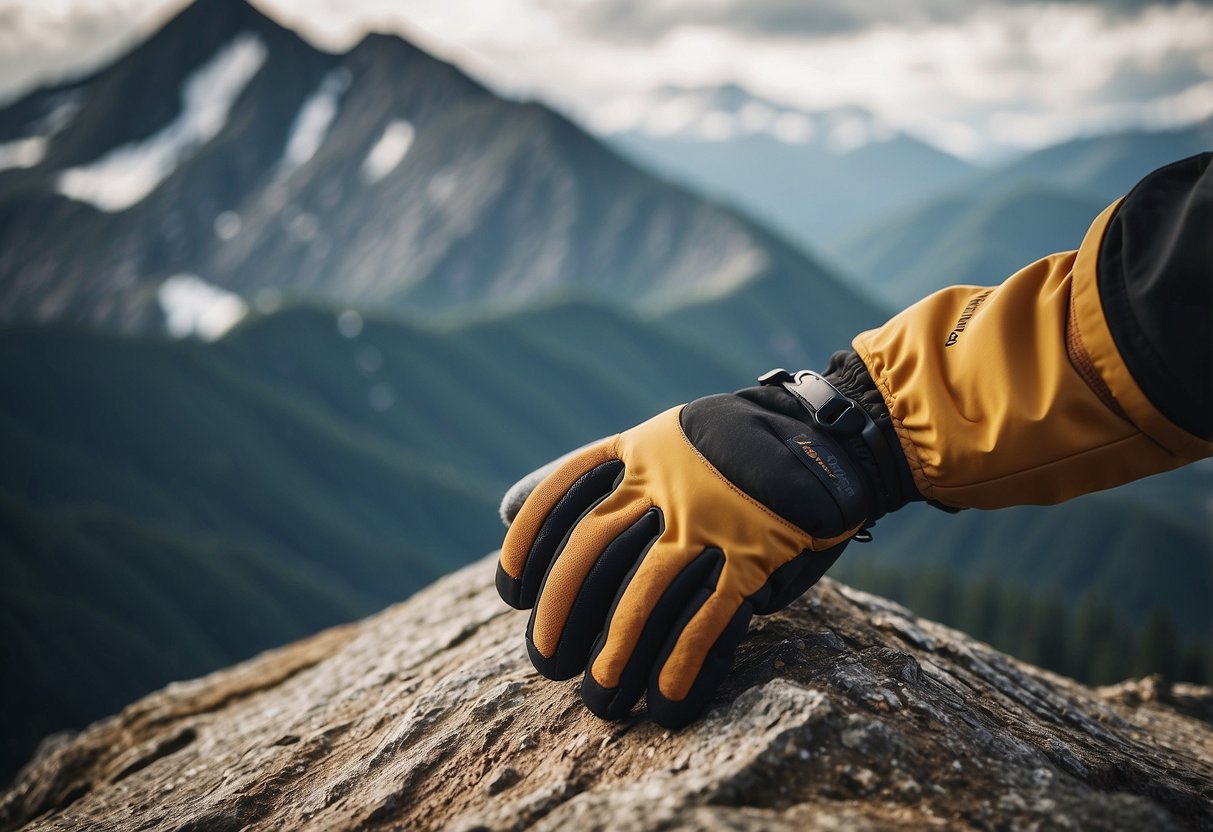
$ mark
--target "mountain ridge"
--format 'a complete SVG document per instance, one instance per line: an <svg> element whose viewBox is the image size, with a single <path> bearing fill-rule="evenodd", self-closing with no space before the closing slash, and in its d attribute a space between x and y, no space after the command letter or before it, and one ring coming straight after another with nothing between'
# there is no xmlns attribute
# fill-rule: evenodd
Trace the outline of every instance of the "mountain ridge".
<svg viewBox="0 0 1213 832"><path fill-rule="evenodd" d="M1184 127L1159 131L1136 129L1075 139L1031 153L991 170L981 171L959 185L908 208L875 218L830 242L823 250L830 264L886 302L900 308L935 290L959 283L995 285L1024 266L1048 254L1076 249L1093 219L1153 169L1213 147L1213 121L1211 117Z"/></svg>
<svg viewBox="0 0 1213 832"><path fill-rule="evenodd" d="M1052 253L1078 248L1089 226L1106 204L1060 187L1023 182L1000 190L964 191L940 198L882 221L837 242L831 251L835 263L894 305L905 307L937 290L957 284L996 285L1026 265Z"/></svg>
<svg viewBox="0 0 1213 832"><path fill-rule="evenodd" d="M191 274L252 301L261 290L362 307L381 305L437 310L533 300L572 285L638 310L671 308L749 286L771 266L831 300L829 341L837 344L880 315L871 300L850 290L819 264L737 213L647 174L542 103L501 100L467 75L394 36L370 34L344 54L322 53L244 3L226 3L186 61L171 63L166 56L202 10L186 10L126 56L72 87L84 102L66 125L40 139L47 149L39 164L0 171L0 299L6 319L71 319L135 330L157 327L156 288L171 275ZM216 128L213 107L207 132L181 134L199 118L183 103L208 48L210 72L228 72L214 51L241 32L253 32L252 72ZM115 165L150 164L166 142L175 156L146 196L101 209L61 196L67 172L86 172L91 192L103 197ZM156 98L139 119L127 119L111 91L129 84L130 69L154 54L164 66L157 87L123 104ZM33 104L30 98L0 112L0 126L26 118ZM785 329L793 325L775 288L764 301ZM93 143L93 112L112 114L99 135L127 131Z"/></svg>
<svg viewBox="0 0 1213 832"><path fill-rule="evenodd" d="M813 112L763 99L738 86L665 90L657 93L648 120L660 121L664 107L677 109L681 100L695 101L682 107L685 125L677 130L650 130L642 123L622 129L613 126L606 139L644 166L739 207L810 251L825 249L836 234L873 215L873 205L887 206L890 211L913 204L924 192L933 193L964 180L976 171L970 164L906 132L893 129L862 108L846 107ZM727 122L728 129L716 136L709 128Z"/></svg>

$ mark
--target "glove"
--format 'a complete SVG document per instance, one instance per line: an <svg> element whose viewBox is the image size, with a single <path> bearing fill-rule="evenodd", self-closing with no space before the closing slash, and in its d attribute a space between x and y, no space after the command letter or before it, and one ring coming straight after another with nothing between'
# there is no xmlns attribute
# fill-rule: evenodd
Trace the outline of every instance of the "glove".
<svg viewBox="0 0 1213 832"><path fill-rule="evenodd" d="M512 607L532 610L525 640L533 664L548 679L567 679L584 672L581 694L589 710L604 718L624 717L646 691L649 714L662 726L678 729L702 713L728 669L753 613L766 614L780 610L814 584L858 534L862 540L878 517L918 497L874 385L854 352L836 355L829 375L772 371L761 379L762 386L696 400L569 455L527 495L507 532L497 572L497 590Z"/></svg>

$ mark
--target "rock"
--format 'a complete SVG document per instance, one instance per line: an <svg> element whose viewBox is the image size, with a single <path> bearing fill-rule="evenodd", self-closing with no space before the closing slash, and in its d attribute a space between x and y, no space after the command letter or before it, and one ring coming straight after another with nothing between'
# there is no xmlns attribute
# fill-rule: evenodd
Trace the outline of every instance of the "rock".
<svg viewBox="0 0 1213 832"><path fill-rule="evenodd" d="M1072 828L1180 829L1213 827L1213 728L1199 717L1211 713L1213 690L1146 680L1097 691L1012 659L956 631L916 617L902 607L826 580L783 613L759 621L739 651L737 665L704 720L676 733L647 722L641 709L625 723L605 723L582 709L575 682L549 683L532 671L521 639L526 617L507 609L495 595L491 557L446 578L409 600L369 619L331 630L195 681L173 684L74 736L50 739L0 800L0 827L55 830L420 829L705 829Z"/></svg>

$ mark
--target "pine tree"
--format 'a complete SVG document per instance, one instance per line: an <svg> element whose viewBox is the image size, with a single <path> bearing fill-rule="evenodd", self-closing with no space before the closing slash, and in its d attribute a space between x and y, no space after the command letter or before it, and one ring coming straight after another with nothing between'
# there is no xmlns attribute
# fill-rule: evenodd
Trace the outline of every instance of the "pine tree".
<svg viewBox="0 0 1213 832"><path fill-rule="evenodd" d="M998 612L995 638L991 640L991 644L998 649L1027 661L1033 661L1026 633L1026 629L1033 614L1030 596L1018 584L1008 587L1004 587L997 597Z"/></svg>
<svg viewBox="0 0 1213 832"><path fill-rule="evenodd" d="M1074 678L1092 684L1109 684L1120 679L1112 678L1117 669L1117 660L1112 653L1123 651L1126 645L1117 643L1118 627L1117 617L1110 606L1088 593L1082 599L1076 608L1072 617L1069 642L1070 646L1068 663Z"/></svg>
<svg viewBox="0 0 1213 832"><path fill-rule="evenodd" d="M1062 673L1070 673L1067 648L1069 622L1065 606L1057 595L1052 594L1031 603L1024 629L1025 658L1042 667Z"/></svg>
<svg viewBox="0 0 1213 832"><path fill-rule="evenodd" d="M1001 609L999 601L999 584L993 576L987 575L978 581L969 585L962 590L961 597L958 627L973 636L983 641L990 642L996 637Z"/></svg>
<svg viewBox="0 0 1213 832"><path fill-rule="evenodd" d="M1202 641L1191 641L1183 652L1180 674L1180 680L1201 684L1210 684L1208 673L1210 658L1207 648Z"/></svg>
<svg viewBox="0 0 1213 832"><path fill-rule="evenodd" d="M953 626L957 620L960 592L957 580L944 571L932 571L922 576L912 584L907 595L908 604L917 615L934 619Z"/></svg>
<svg viewBox="0 0 1213 832"><path fill-rule="evenodd" d="M1182 649L1179 636L1169 612L1161 607L1152 613L1139 634L1137 639L1133 672L1137 675L1161 674L1167 680L1176 680L1181 674L1181 663Z"/></svg>

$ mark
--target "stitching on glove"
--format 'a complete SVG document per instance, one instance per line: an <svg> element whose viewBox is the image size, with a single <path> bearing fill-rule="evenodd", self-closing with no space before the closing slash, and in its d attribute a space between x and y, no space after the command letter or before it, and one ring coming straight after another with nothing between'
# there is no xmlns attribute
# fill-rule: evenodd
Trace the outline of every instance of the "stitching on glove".
<svg viewBox="0 0 1213 832"><path fill-rule="evenodd" d="M732 491L743 499L759 509L770 519L798 535L806 536L815 544L819 542L818 538L782 517L738 487L716 469L694 445L687 436L681 422L681 410L676 421L680 435L684 441L698 459L711 473Z"/></svg>

